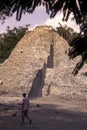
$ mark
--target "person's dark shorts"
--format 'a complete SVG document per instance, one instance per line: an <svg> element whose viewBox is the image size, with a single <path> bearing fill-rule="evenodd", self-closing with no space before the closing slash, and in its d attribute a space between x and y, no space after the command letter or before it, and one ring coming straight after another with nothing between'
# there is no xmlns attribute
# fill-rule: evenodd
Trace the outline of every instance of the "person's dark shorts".
<svg viewBox="0 0 87 130"><path fill-rule="evenodd" d="M23 110L23 115L26 116L28 115L28 110Z"/></svg>

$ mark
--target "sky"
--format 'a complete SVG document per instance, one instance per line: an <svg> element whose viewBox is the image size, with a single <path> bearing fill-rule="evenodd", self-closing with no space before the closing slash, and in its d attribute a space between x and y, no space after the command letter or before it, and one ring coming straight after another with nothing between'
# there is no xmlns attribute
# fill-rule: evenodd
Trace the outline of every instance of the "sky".
<svg viewBox="0 0 87 130"><path fill-rule="evenodd" d="M50 16L46 13L46 9L43 7L41 6L37 8L36 9L32 14L25 13L27 14L23 15L22 16L22 17L20 21L17 21L16 18L16 14L15 14L11 17L7 19L3 25L0 23L0 33L6 32L7 25L8 27L9 25L12 30L14 27L22 26L26 26L24 25L30 24L29 29L32 29L36 27L34 26L49 25L53 26L53 28L59 27L58 26L59 24L57 23L61 23L62 25L66 25L65 24L69 27L73 28L75 30L73 31L79 32L79 26L76 25L75 21L72 21L70 20L71 18L67 21L69 22L64 22L62 21L63 15L62 13L58 13L55 17L50 19Z"/></svg>

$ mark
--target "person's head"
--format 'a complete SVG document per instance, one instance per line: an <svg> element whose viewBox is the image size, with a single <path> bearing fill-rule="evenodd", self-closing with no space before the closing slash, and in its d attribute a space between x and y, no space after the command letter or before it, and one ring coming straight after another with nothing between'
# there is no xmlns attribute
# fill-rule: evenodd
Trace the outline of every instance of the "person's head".
<svg viewBox="0 0 87 130"><path fill-rule="evenodd" d="M26 97L26 93L23 93L23 97Z"/></svg>

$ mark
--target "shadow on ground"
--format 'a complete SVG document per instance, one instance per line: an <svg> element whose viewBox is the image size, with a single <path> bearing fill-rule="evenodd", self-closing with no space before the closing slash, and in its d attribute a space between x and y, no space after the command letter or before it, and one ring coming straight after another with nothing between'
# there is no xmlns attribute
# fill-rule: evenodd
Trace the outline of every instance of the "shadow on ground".
<svg viewBox="0 0 87 130"><path fill-rule="evenodd" d="M3 104L4 103L0 104L0 130L87 130L87 113L85 112L80 112L76 110L63 109L63 108L58 107L58 105L48 104L39 104L31 103L30 108L29 114L32 120L33 121L31 125L28 124L27 119L24 126L20 125L21 117L21 115L20 106L19 106L16 104L13 103Z"/></svg>

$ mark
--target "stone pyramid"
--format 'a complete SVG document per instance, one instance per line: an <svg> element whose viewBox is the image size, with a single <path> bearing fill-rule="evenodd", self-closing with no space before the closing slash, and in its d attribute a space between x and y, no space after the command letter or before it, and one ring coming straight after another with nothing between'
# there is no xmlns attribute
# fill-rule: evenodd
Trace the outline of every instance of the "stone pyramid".
<svg viewBox="0 0 87 130"><path fill-rule="evenodd" d="M76 64L80 57L72 61L70 61L67 55L69 47L68 43L61 37L58 34L51 26L39 26L41 27L37 27L31 31L26 32L25 36L21 39L15 47L8 59L0 66L0 82L1 80L0 87L0 95L21 96L22 93L25 92L31 97L35 97L50 96L61 96L70 97L86 97L86 78L87 77L82 74L86 71L86 66L84 66L84 67L77 76L72 76L72 72Z"/></svg>

